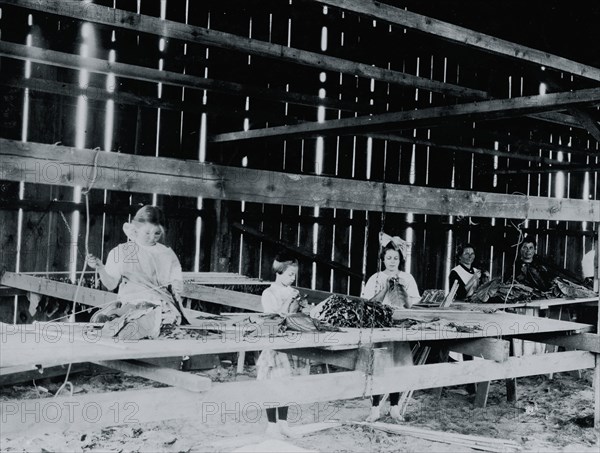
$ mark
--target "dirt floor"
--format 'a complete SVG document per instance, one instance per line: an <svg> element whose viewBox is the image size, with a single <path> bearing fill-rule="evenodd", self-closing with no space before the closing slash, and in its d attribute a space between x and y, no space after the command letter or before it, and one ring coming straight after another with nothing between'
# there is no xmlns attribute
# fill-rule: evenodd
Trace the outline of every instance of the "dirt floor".
<svg viewBox="0 0 600 453"><path fill-rule="evenodd" d="M289 418L292 426L320 423L326 429L282 442L265 438L266 417L264 413L248 413L240 418L230 413L223 420L219 414L211 417L113 427L87 432L69 432L36 436L0 437L0 450L8 452L224 452L240 449L244 451L403 452L439 452L476 451L467 448L440 442L432 442L403 435L389 434L367 427L338 422L361 421L369 414L369 399L355 399L349 401L315 404L291 408ZM436 390L416 391L407 412L405 425L434 430L512 440L518 443L523 451L539 451L598 452L598 434L590 425L593 420L593 394L591 370L587 370L579 377L576 372L555 374L551 380L546 375L518 379L519 403L507 403L504 382L494 382L491 386L487 409L473 408L473 397L462 387L445 388L440 399ZM82 374L71 377L75 394L123 390L155 386L145 379L108 372L94 375ZM1 388L0 400L20 398L52 397L62 382L60 377L38 383L37 389L30 384ZM234 367L219 367L199 374L209 375L214 381L254 379L254 367L247 367L246 373L235 376ZM394 423L388 416L380 421Z"/></svg>

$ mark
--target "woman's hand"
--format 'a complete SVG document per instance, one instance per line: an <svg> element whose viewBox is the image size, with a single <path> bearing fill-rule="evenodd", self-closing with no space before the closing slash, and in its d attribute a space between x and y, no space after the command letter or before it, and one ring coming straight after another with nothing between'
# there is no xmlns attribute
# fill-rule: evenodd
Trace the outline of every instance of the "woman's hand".
<svg viewBox="0 0 600 453"><path fill-rule="evenodd" d="M93 269L97 269L99 270L103 268L102 260L98 258L91 254L88 254L86 258L86 262L89 267Z"/></svg>

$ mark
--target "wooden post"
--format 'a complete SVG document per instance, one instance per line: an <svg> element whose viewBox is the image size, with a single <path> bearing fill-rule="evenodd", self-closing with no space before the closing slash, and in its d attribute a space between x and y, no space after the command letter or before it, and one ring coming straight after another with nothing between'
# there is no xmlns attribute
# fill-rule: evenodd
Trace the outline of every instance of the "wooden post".
<svg viewBox="0 0 600 453"><path fill-rule="evenodd" d="M598 431L600 428L600 354L595 354L594 385L595 400L594 403L594 426ZM598 291L598 282L600 274L599 272L600 246L600 223L596 221L596 246L595 261L594 284L594 289ZM600 332L600 296L599 294L598 307L597 332Z"/></svg>

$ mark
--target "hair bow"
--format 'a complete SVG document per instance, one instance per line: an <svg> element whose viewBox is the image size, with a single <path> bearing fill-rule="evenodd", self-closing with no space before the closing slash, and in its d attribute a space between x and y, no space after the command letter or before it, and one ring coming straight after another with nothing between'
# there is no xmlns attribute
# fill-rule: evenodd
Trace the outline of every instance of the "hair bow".
<svg viewBox="0 0 600 453"><path fill-rule="evenodd" d="M131 223L126 221L123 225L123 230L126 235L128 239L135 242L136 238L136 233L137 231L135 226L132 221Z"/></svg>
<svg viewBox="0 0 600 453"><path fill-rule="evenodd" d="M390 236L380 231L379 236L379 240L381 248L385 248L391 244L394 249L400 251L405 259L410 252L410 248L411 244L407 241L404 240L397 236Z"/></svg>

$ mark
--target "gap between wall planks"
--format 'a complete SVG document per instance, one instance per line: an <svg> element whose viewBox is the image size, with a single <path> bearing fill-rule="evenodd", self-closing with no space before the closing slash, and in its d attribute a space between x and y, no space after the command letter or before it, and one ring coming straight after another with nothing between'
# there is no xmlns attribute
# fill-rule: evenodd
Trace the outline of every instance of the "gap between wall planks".
<svg viewBox="0 0 600 453"><path fill-rule="evenodd" d="M166 173L161 191L190 196L205 195L211 198L271 200L269 195L281 180L282 188L289 191L274 202L295 203L303 201L298 194L302 194L307 206L319 205L324 206L361 207L371 205L373 210L381 209L372 196L364 197L381 186L380 182L352 181L351 185L335 178L295 175L219 166L161 158L139 157L121 154L101 153L98 160L100 173L94 187L101 188L152 192L156 190L156 178L151 174L158 171ZM410 186L386 185L388 212L402 212L408 211L438 214L445 212L467 214L479 216L526 216L530 218L575 219L594 219L596 202L580 200L562 200L532 197L526 198L530 206L519 196L466 192ZM87 180L80 172L96 154L90 151L30 143L24 144L2 140L3 147L1 158L6 164L4 178L40 182L44 180L40 170L43 165L58 165L66 170L61 180L49 181L83 186ZM198 185L195 181L198 176L214 182ZM235 181L230 190L221 180ZM18 162L11 157L12 152L18 153ZM366 204L360 204L360 198L364 199ZM249 185L248 189L243 188L244 183ZM336 191L338 185L345 188ZM400 200L404 206L396 205ZM136 168L135 172L126 169Z"/></svg>
<svg viewBox="0 0 600 453"><path fill-rule="evenodd" d="M115 229L118 237L120 234L120 223L122 223L122 219L115 219ZM154 2L155 6L151 7L153 8L145 11L141 11L144 13L151 14L156 14L156 10L157 10L156 6L157 2ZM153 44L156 44L156 37L145 41L142 41L142 43L146 42L149 46L151 42L153 47L157 47ZM118 32L118 38L120 41L124 35L125 37L125 34L119 34ZM380 86L379 82L377 85L376 83L376 89L378 90ZM117 195L119 194L116 194L112 195L113 199L119 196ZM333 11L333 10L328 13L332 15ZM182 20L178 16L177 20ZM347 17L354 16L352 15L347 15ZM370 27L366 24L366 28ZM169 46L166 47L168 47L167 51L169 50ZM123 115L123 119L125 119L124 116L126 115ZM167 12L167 15L169 15L169 12ZM141 39L144 39L143 35ZM61 268L59 265L57 268ZM264 265L262 267L264 270ZM369 91L367 90L362 90L365 91ZM366 21L367 23L370 21ZM131 34L130 32L130 36L131 38ZM149 123L145 123L143 124L147 124ZM573 256L575 255L571 255L569 256ZM167 54L168 56L168 51Z"/></svg>

